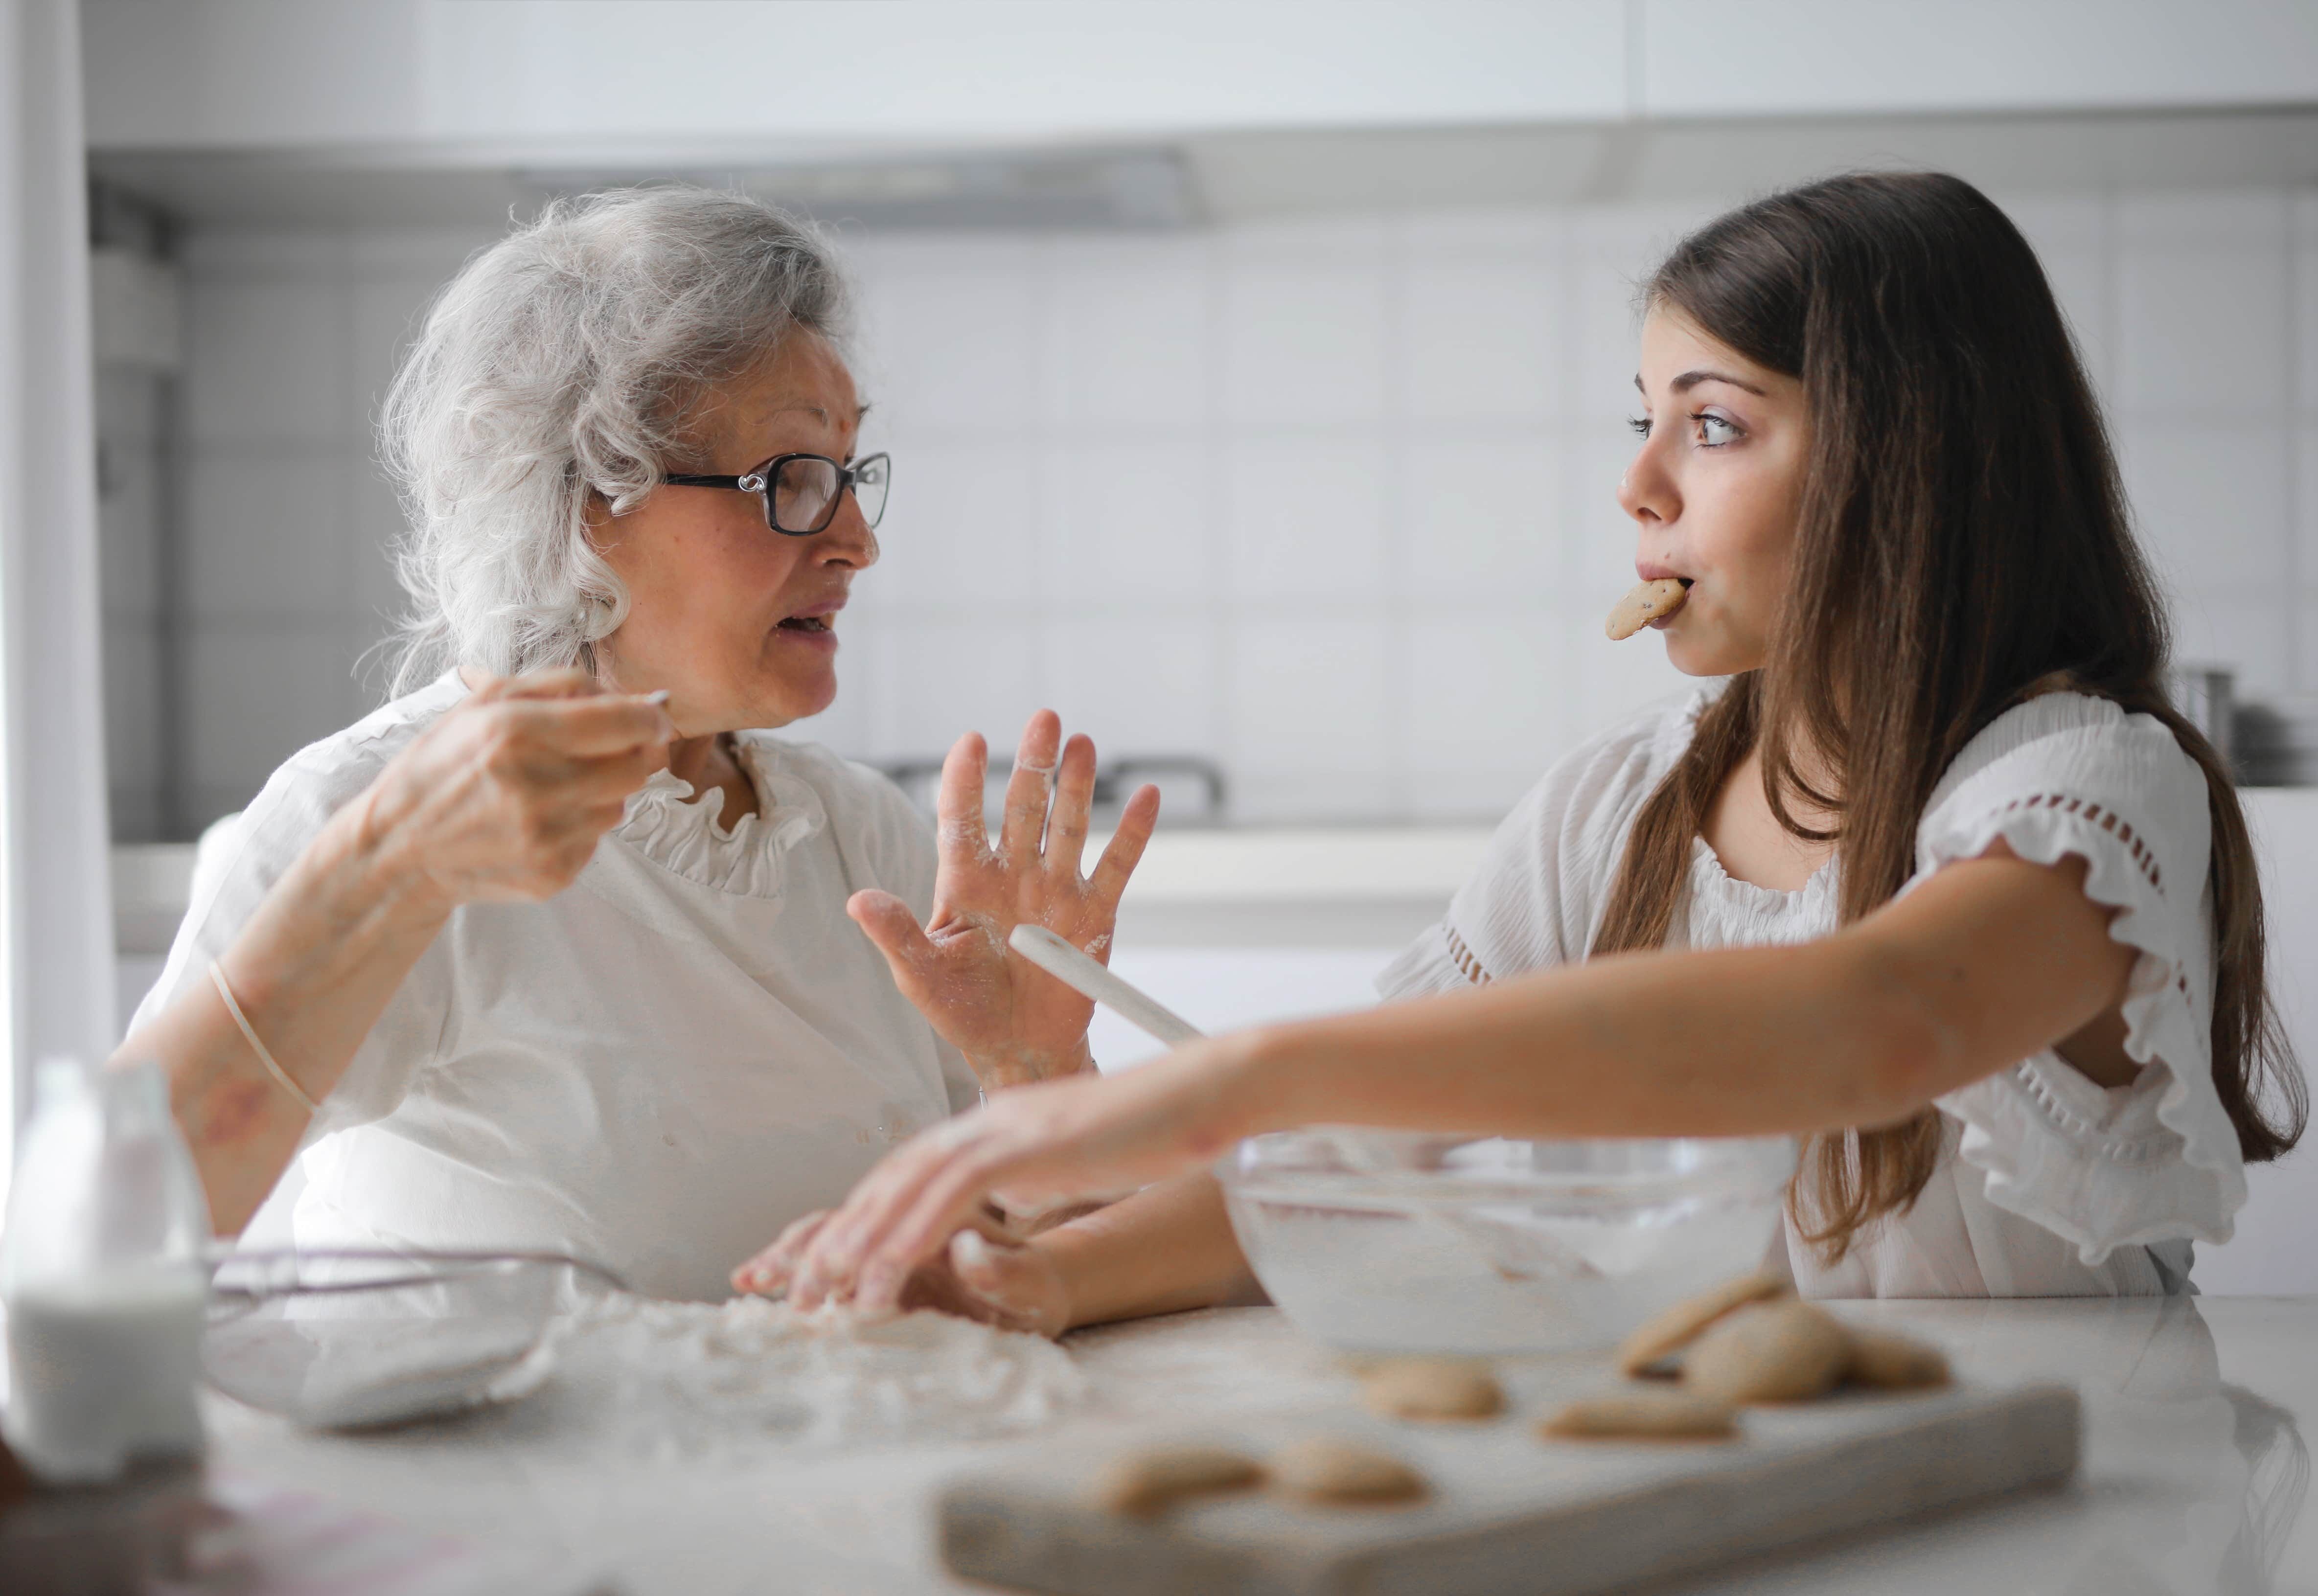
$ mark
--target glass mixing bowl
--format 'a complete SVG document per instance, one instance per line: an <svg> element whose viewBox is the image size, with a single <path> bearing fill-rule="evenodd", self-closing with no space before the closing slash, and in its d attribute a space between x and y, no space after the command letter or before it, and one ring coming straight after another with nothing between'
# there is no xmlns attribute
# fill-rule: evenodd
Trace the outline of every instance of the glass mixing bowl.
<svg viewBox="0 0 2318 1596"><path fill-rule="evenodd" d="M553 1254L346 1251L228 1251L216 1258L202 1348L204 1375L212 1386L247 1404L318 1429L360 1429L432 1416L523 1394L544 1376L552 1353L548 1332L552 1317L583 1296L620 1285L610 1274L581 1260Z"/></svg>
<svg viewBox="0 0 2318 1596"><path fill-rule="evenodd" d="M1250 1138L1217 1164L1235 1230L1254 1272L1275 1303L1307 1333L1355 1351L1476 1355L1579 1350L1612 1344L1651 1314L1715 1283L1759 1267L1776 1227L1796 1154L1789 1138L1525 1141L1323 1127Z"/></svg>

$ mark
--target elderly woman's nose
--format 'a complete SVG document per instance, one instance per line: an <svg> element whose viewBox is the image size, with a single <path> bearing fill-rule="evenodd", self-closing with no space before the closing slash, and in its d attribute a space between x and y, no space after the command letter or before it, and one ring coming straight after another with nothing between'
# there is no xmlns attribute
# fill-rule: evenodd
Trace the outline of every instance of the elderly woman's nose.
<svg viewBox="0 0 2318 1596"><path fill-rule="evenodd" d="M825 562L848 564L864 569L876 562L882 551L875 532L868 523L851 490L846 491L829 526L815 537L817 556Z"/></svg>

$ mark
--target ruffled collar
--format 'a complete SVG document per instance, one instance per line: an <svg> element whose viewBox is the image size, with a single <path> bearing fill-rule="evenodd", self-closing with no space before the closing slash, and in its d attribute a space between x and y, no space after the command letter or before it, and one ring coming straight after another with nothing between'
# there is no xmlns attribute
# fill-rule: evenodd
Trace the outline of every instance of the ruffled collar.
<svg viewBox="0 0 2318 1596"><path fill-rule="evenodd" d="M693 785L663 768L627 800L624 818L613 833L654 863L689 882L731 894L768 898L779 896L786 853L825 828L829 819L820 794L810 784L777 767L777 741L741 731L732 735L732 749L757 791L758 809L727 829L699 798Z"/></svg>
<svg viewBox="0 0 2318 1596"><path fill-rule="evenodd" d="M1839 880L1839 857L1832 855L1799 888L1790 891L1765 887L1731 876L1714 850L1703 837L1693 836L1689 874L1692 895L1701 905L1728 905L1758 917L1786 917L1799 914L1819 919L1833 904Z"/></svg>

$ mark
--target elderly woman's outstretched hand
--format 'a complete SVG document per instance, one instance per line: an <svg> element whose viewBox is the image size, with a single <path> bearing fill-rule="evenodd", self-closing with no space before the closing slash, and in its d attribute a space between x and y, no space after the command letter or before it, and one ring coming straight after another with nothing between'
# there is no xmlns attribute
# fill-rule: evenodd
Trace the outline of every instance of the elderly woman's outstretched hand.
<svg viewBox="0 0 2318 1596"><path fill-rule="evenodd" d="M623 819L625 800L664 764L674 725L656 700L606 693L580 670L556 670L486 682L430 727L390 763L346 818L404 879L423 883L445 910L466 901L538 900L562 891L585 867L601 837Z"/></svg>
<svg viewBox="0 0 2318 1596"><path fill-rule="evenodd" d="M888 892L862 892L850 900L849 912L885 954L901 990L966 1059L987 1090L1090 1069L1085 1040L1092 1003L1009 950L1006 939L1018 923L1040 925L1107 962L1119 901L1149 838L1158 810L1158 792L1147 785L1132 796L1108 846L1090 875L1080 874L1096 771L1094 744L1082 734L1063 743L1058 716L1042 710L1027 725L1009 785L1000 836L993 845L982 815L987 748L976 733L962 737L945 761L938 807L939 854L931 918L922 928L906 905Z"/></svg>

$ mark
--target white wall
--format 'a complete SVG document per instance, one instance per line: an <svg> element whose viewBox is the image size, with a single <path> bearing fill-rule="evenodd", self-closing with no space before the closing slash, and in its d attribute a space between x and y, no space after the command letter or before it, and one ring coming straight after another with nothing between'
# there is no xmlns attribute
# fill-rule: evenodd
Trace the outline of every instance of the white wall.
<svg viewBox="0 0 2318 1596"><path fill-rule="evenodd" d="M1241 820L1493 818L1562 749L1676 682L1650 638L1608 645L1598 618L1631 578L1631 540L1612 496L1630 442L1631 283L1675 235L1709 210L1622 205L1336 218L1158 236L894 236L855 242L868 313L862 379L898 463L884 559L842 623L841 698L811 733L859 757L937 754L965 726L1008 738L1030 708L1052 703L1112 749L1209 753L1234 775ZM210 231L189 238L183 519L195 818L238 805L300 742L343 725L370 701L352 672L395 596L382 551L396 511L370 463L370 417L411 315L483 233ZM2253 694L2318 688L2318 195L2257 190L2181 194L2010 196L2077 325L2112 413L2143 528L2176 591L2185 654L2234 662Z"/></svg>

